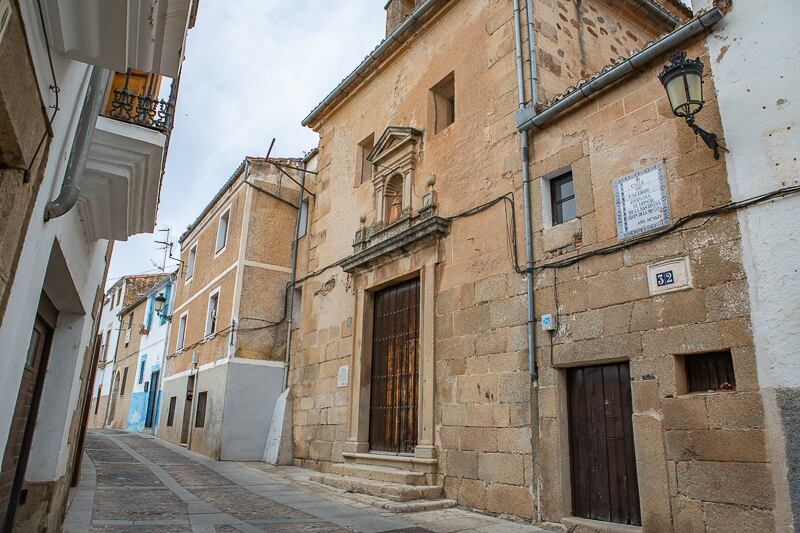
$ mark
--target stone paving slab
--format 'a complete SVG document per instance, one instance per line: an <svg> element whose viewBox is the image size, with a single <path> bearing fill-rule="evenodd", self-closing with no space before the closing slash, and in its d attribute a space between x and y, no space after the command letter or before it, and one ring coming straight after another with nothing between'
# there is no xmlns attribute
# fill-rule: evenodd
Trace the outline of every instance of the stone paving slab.
<svg viewBox="0 0 800 533"><path fill-rule="evenodd" d="M398 515L376 507L375 498L351 494L309 481L310 471L292 467L274 467L260 463L219 462L150 436L121 431L89 431L81 484L73 493L64 526L65 533L81 531L208 533L238 532L303 533L441 533L462 532L479 533L532 533L545 531L528 524L508 521L462 509L451 509Z"/></svg>

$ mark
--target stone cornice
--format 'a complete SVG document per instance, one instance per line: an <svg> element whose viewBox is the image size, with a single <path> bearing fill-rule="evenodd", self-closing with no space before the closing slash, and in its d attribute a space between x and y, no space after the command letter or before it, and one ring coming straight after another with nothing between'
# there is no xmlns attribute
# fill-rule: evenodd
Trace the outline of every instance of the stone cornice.
<svg viewBox="0 0 800 533"><path fill-rule="evenodd" d="M448 235L450 230L450 220L437 216L422 219L406 218L394 224L378 231L368 237L365 234L367 230L361 230L357 233L354 245L354 254L342 261L340 265L344 271L349 273L369 267L376 261L386 257L404 253L431 239L437 239Z"/></svg>

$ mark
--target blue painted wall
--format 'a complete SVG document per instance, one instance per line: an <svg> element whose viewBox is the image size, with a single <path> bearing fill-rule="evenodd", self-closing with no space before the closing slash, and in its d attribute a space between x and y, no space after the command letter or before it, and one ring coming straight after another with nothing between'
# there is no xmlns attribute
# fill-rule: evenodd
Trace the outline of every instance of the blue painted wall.
<svg viewBox="0 0 800 533"><path fill-rule="evenodd" d="M142 392L134 392L131 396L130 407L128 419L127 429L140 432L144 430L148 393Z"/></svg>

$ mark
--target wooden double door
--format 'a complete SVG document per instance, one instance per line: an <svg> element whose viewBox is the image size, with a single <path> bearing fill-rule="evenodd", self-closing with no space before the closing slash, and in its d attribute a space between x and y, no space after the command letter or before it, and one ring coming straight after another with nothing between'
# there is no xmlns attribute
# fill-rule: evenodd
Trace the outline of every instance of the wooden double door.
<svg viewBox="0 0 800 533"><path fill-rule="evenodd" d="M571 482L573 515L586 518L632 525L641 525L641 517L632 424L632 409L630 371L628 363L617 363L605 365L568 369L567 376L570 446Z"/></svg>
<svg viewBox="0 0 800 533"><path fill-rule="evenodd" d="M377 292L374 296L369 439L371 451L394 453L413 453L417 442L418 380L419 370L419 319L420 279L415 278Z"/></svg>

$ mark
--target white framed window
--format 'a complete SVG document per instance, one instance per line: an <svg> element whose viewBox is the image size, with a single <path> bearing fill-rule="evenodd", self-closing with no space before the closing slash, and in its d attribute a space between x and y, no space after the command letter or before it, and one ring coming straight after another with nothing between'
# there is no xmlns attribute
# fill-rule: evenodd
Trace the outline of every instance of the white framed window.
<svg viewBox="0 0 800 533"><path fill-rule="evenodd" d="M541 177L542 216L543 226L545 230L577 218L577 210L576 195L571 167L566 167Z"/></svg>
<svg viewBox="0 0 800 533"><path fill-rule="evenodd" d="M230 209L228 209L220 216L218 224L215 250L215 254L219 254L225 249L227 242L228 231L230 216Z"/></svg>
<svg viewBox="0 0 800 533"><path fill-rule="evenodd" d="M217 289L209 295L205 332L205 336L209 336L213 334L217 331L217 316L219 304L219 297L220 289Z"/></svg>
<svg viewBox="0 0 800 533"><path fill-rule="evenodd" d="M178 329L176 349L179 350L183 349L185 342L185 337L187 328L188 318L188 313L184 313L184 314L180 316Z"/></svg>
<svg viewBox="0 0 800 533"><path fill-rule="evenodd" d="M197 243L190 248L187 260L186 281L189 281L193 276L196 261L197 249Z"/></svg>
<svg viewBox="0 0 800 533"><path fill-rule="evenodd" d="M305 236L307 233L308 228L309 208L309 198L304 198L300 205L300 209L298 225L298 238Z"/></svg>

